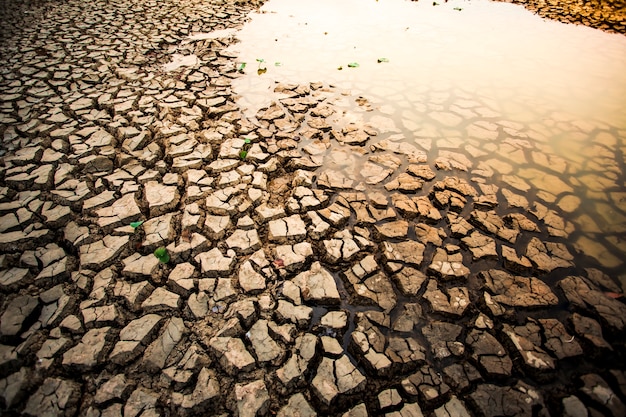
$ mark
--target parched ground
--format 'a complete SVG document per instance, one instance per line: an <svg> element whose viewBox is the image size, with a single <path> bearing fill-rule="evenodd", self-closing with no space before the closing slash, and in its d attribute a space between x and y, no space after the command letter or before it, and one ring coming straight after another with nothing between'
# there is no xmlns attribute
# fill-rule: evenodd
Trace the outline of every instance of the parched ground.
<svg viewBox="0 0 626 417"><path fill-rule="evenodd" d="M549 416L622 416L626 413L625 304L613 269L579 268L586 259L567 239L578 232L562 215L581 204L574 192L583 180L560 179L568 164L549 152L528 127L500 119L491 108L470 98L438 98L423 111L444 129L467 122L472 139L458 151L441 150L432 158L426 138L419 146L401 140L381 115L362 125L343 118L340 96L369 111L366 98L347 97L324 83L275 86L282 99L248 119L237 106L230 85L239 74L234 58L225 50L235 39L223 29L236 28L258 4L242 0L2 2L0 101L0 403L3 415L125 417L217 415L230 416ZM587 127L561 118L558 126L593 138L603 147L602 175L587 175L591 182L610 185L622 174L607 148L623 139L624 129ZM184 57L191 60L184 67L163 66ZM351 161L344 149L363 154L361 161ZM192 34L213 32L219 36L189 38ZM358 166L356 174L346 175L346 165ZM625 211L623 198L617 195L617 210ZM496 185L493 171L505 173Z"/></svg>
<svg viewBox="0 0 626 417"><path fill-rule="evenodd" d="M626 34L626 1L622 0L496 0L511 3L520 4L544 17L559 21L580 24L611 32Z"/></svg>

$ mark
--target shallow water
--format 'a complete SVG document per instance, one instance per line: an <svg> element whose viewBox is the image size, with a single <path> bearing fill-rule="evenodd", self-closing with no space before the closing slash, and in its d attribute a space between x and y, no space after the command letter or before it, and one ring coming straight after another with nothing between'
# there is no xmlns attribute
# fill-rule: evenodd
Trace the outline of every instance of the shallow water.
<svg viewBox="0 0 626 417"><path fill-rule="evenodd" d="M626 252L626 183L623 175L626 158L626 36L545 20L516 5L483 1L450 1L434 7L432 2L412 2L400 0L353 0L341 1L269 0L235 36L241 41L231 48L246 65L243 75L233 82L233 90L240 96L239 103L252 119L258 110L285 96L272 92L276 82L301 83L320 81L344 93L326 92L338 112L328 119L336 127L353 121L371 124L381 133L368 144L390 137L416 145L427 154L429 164L447 152L455 152L471 161L466 175L468 179L490 170L489 181L527 196L532 205L536 202L556 210L575 226L567 242L615 273L623 271ZM365 187L381 188L383 184L369 184L363 170L365 149L335 145L323 155L325 168L336 168ZM259 76L257 67L268 70ZM301 149L311 143L301 142Z"/></svg>
<svg viewBox="0 0 626 417"><path fill-rule="evenodd" d="M318 80L361 91L382 98L399 88L416 92L437 87L445 89L454 87L477 92L497 100L504 110L504 117L530 117L534 111L529 99L575 115L611 123L626 124L626 113L623 108L626 98L626 38L581 26L568 25L539 18L523 8L510 4L485 1L450 1L434 7L431 2L412 2L400 0L351 0L339 3L328 0L309 2L301 0L271 0L257 13L251 14L252 20L236 35L242 42L234 48L241 52L240 60L254 67L256 58L264 58L270 68L263 78L265 83L255 81L254 92L259 92L273 80L304 82ZM346 67L351 62L360 63L358 70ZM390 63L377 64L377 58L388 58ZM521 113L515 106L529 107ZM340 66L344 67L343 72L336 70Z"/></svg>

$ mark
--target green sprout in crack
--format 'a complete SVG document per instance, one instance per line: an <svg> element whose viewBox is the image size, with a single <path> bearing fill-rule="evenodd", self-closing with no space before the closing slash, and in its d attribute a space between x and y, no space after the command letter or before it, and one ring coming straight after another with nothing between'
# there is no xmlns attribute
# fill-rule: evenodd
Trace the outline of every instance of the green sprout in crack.
<svg viewBox="0 0 626 417"><path fill-rule="evenodd" d="M239 153L239 157L244 161L247 156L248 152L251 146L251 139L249 138L244 138L244 145L242 149Z"/></svg>
<svg viewBox="0 0 626 417"><path fill-rule="evenodd" d="M155 257L162 263L167 264L170 260L170 256L166 248L164 247L158 247L154 252Z"/></svg>

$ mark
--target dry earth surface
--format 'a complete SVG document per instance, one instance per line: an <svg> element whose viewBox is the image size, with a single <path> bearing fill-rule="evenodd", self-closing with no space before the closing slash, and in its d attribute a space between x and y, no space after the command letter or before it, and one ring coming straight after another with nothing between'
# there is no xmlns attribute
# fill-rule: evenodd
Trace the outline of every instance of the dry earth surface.
<svg viewBox="0 0 626 417"><path fill-rule="evenodd" d="M508 138L494 148L500 159L487 160L487 154L473 146L429 160L426 151L392 136L378 141L382 126L332 123L334 88L320 83L275 86L285 97L248 120L240 111L229 85L238 74L235 58L225 51L233 36L189 39L190 35L238 27L259 4L253 1L70 0L58 2L2 2L0 89L0 252L0 405L3 415L117 417L198 415L277 416L623 416L626 412L625 328L626 310L617 280L596 268L576 269L576 253L567 240L574 228L552 204L528 200L548 180L556 195L538 192L547 201L572 191L556 175L566 172L566 163L536 146L530 137L511 122L494 121L489 110L466 99L432 114L445 125L469 115L477 118L473 132L483 138ZM336 170L320 169L322 154L341 145L363 150L365 186ZM502 187L489 182L494 170L505 170L510 161L528 157L544 164L535 184L510 174ZM191 65L165 69L175 57L192 57ZM602 16L601 23L623 33L624 26ZM169 259L158 259L152 252L164 246Z"/></svg>
<svg viewBox="0 0 626 417"><path fill-rule="evenodd" d="M622 0L497 0L510 3L520 4L544 17L564 22L580 24L607 31L626 34L626 1Z"/></svg>

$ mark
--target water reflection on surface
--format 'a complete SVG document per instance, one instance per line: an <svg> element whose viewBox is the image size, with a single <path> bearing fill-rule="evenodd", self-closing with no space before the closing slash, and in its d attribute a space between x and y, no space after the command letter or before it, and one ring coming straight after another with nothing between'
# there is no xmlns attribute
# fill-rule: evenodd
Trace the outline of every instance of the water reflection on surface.
<svg viewBox="0 0 626 417"><path fill-rule="evenodd" d="M241 52L241 60L254 64L256 58L264 58L270 67L262 82L255 81L257 94L274 79L301 82L320 80L383 97L390 92L406 91L412 94L424 89L458 87L497 99L506 117L531 116L518 112L517 106L526 107L544 102L563 111L608 122L626 123L626 114L622 109L626 95L626 39L620 35L604 33L593 29L544 20L515 5L482 1L452 1L433 7L431 2L410 2L402 0L332 1L272 0L236 35L243 42L235 48ZM359 62L359 69L348 69L349 62ZM389 63L377 64L377 58L389 58Z"/></svg>
<svg viewBox="0 0 626 417"><path fill-rule="evenodd" d="M621 268L626 250L626 191L623 173L626 151L626 37L583 27L544 20L515 5L482 1L450 1L434 7L431 2L411 2L400 0L358 0L336 1L270 0L236 36L241 42L232 48L247 65L244 75L234 81L233 88L241 97L238 103L254 116L258 109L284 97L272 92L276 82L305 83L320 81L351 93L342 95L328 93L330 103L342 110L328 119L337 126L353 121L374 125L380 133L376 141L398 133L428 153L429 163L449 151L470 160L467 177L484 174L501 185L527 195L529 200L557 210L576 227L568 238L576 248L599 260L606 268ZM347 175L368 184L363 174L363 149L334 146L324 159L325 167L339 167ZM260 76L256 71L258 65L268 70ZM352 61L360 65L356 68L347 67ZM382 57L390 62L377 62ZM361 95L364 101L354 101Z"/></svg>

